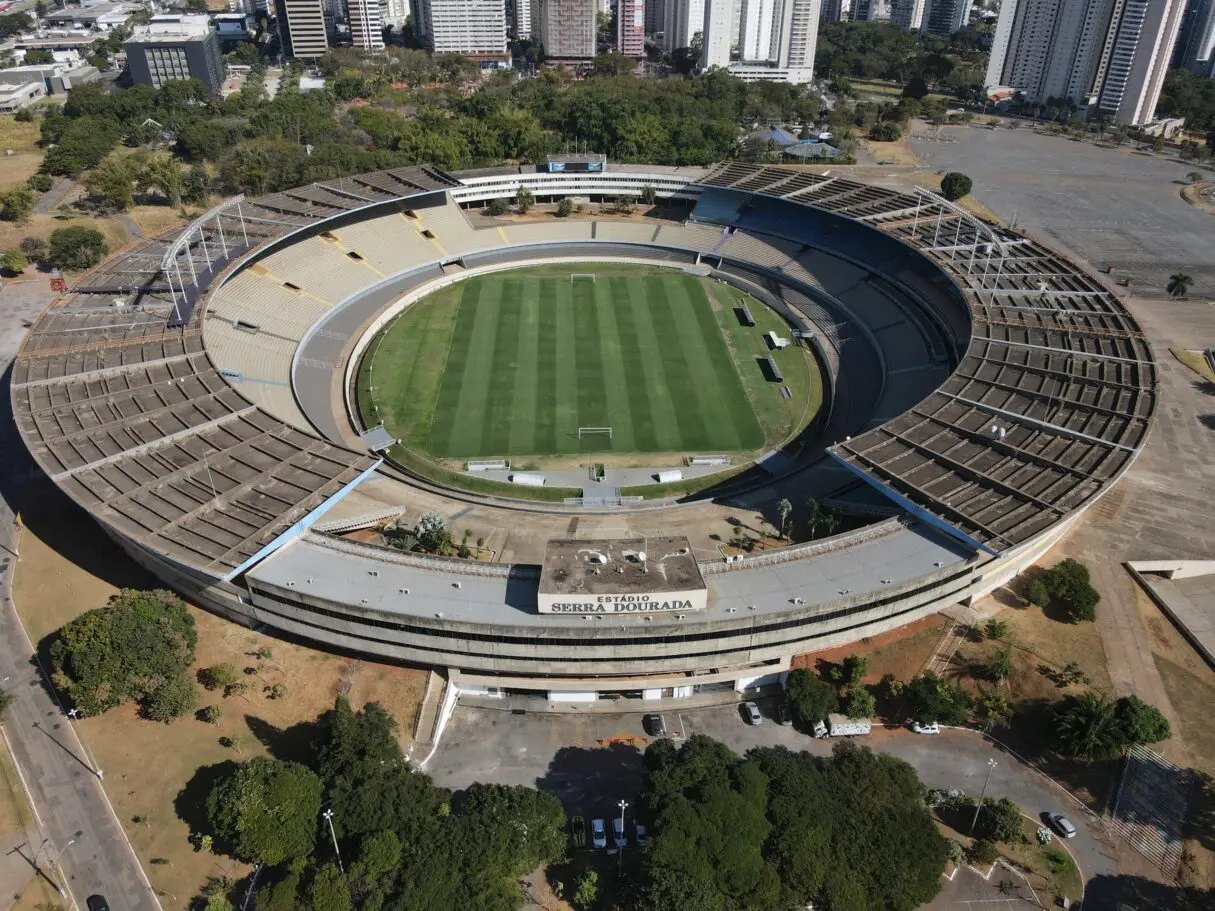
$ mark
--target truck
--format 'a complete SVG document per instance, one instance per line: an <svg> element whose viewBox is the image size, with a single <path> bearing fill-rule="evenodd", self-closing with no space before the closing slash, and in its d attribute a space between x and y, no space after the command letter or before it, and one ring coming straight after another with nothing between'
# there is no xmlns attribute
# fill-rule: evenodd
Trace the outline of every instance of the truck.
<svg viewBox="0 0 1215 911"><path fill-rule="evenodd" d="M852 719L842 714L834 713L828 715L826 722L820 721L814 725L814 734L817 738L866 735L871 732L872 724L870 719Z"/></svg>

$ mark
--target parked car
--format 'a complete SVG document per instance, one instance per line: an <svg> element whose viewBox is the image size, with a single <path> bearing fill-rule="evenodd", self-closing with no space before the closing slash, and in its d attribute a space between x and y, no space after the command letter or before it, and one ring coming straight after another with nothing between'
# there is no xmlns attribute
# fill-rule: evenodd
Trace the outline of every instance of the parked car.
<svg viewBox="0 0 1215 911"><path fill-rule="evenodd" d="M792 725L793 719L791 709L787 702L779 702L777 708L777 720L780 725Z"/></svg>
<svg viewBox="0 0 1215 911"><path fill-rule="evenodd" d="M591 828L592 836L592 844L594 848L601 849L607 847L606 827L603 819L598 818L592 820Z"/></svg>
<svg viewBox="0 0 1215 911"><path fill-rule="evenodd" d="M747 702L742 705L743 713L747 723L751 725L758 725L762 724L762 716L755 702Z"/></svg>
<svg viewBox="0 0 1215 911"><path fill-rule="evenodd" d="M1046 818L1050 825L1061 837L1069 839L1075 837L1077 830L1073 823L1066 817L1059 813L1049 813Z"/></svg>
<svg viewBox="0 0 1215 911"><path fill-rule="evenodd" d="M639 824L635 824L635 837L636 843L639 848L643 848L646 846L647 834L646 826Z"/></svg>
<svg viewBox="0 0 1215 911"><path fill-rule="evenodd" d="M940 727L938 722L925 723L915 722L911 725L914 733L935 735L940 733Z"/></svg>
<svg viewBox="0 0 1215 911"><path fill-rule="evenodd" d="M614 817L612 825L614 845L617 848L624 848L627 844L627 837L625 831L623 822L620 817Z"/></svg>
<svg viewBox="0 0 1215 911"><path fill-rule="evenodd" d="M572 843L575 848L581 848L585 846L586 838L585 822L583 817L576 815L571 819L571 839Z"/></svg>
<svg viewBox="0 0 1215 911"><path fill-rule="evenodd" d="M665 737L666 733L665 722L662 715L658 713L647 713L643 719L643 728L652 736L658 738Z"/></svg>
<svg viewBox="0 0 1215 911"><path fill-rule="evenodd" d="M110 907L106 899L101 894L95 894L87 897L86 902L86 908L90 911L110 911Z"/></svg>

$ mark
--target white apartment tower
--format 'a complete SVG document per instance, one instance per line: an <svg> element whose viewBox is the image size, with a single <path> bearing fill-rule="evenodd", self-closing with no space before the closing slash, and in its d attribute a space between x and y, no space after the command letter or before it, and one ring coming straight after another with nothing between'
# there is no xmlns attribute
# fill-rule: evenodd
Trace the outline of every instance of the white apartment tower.
<svg viewBox="0 0 1215 911"><path fill-rule="evenodd" d="M740 62L730 65L730 71L745 81L783 81L800 85L812 82L814 61L822 0L742 0L739 32ZM709 0L706 15L706 56L709 48L709 39L714 33L711 20L714 11L729 0Z"/></svg>
<svg viewBox="0 0 1215 911"><path fill-rule="evenodd" d="M506 31L505 5L502 0L413 0L413 17L415 34L425 41L434 53L452 53L475 58L502 58L508 53Z"/></svg>
<svg viewBox="0 0 1215 911"><path fill-rule="evenodd" d="M706 0L666 0L664 12L664 25L663 50L669 53L679 48L691 46L694 36L703 31L705 16Z"/></svg>
<svg viewBox="0 0 1215 911"><path fill-rule="evenodd" d="M995 34L987 76L988 87L1003 86L1019 91L1030 101L1043 102L1051 98L1067 98L1080 107L1093 106L1121 123L1142 124L1152 120L1182 17L1185 0L1004 0Z"/></svg>
<svg viewBox="0 0 1215 911"><path fill-rule="evenodd" d="M316 58L324 55L328 49L327 33L321 0L274 0L275 15L282 53L289 58Z"/></svg>
<svg viewBox="0 0 1215 911"><path fill-rule="evenodd" d="M740 55L742 60L748 62L769 61L775 59L778 48L777 24L778 0L742 0L741 33L739 37Z"/></svg>
<svg viewBox="0 0 1215 911"><path fill-rule="evenodd" d="M347 11L354 47L368 51L380 51L384 49L382 17L379 0L347 0Z"/></svg>
<svg viewBox="0 0 1215 911"><path fill-rule="evenodd" d="M703 21L701 27L703 46L700 65L703 70L713 67L726 67L730 64L731 48L738 35L734 13L736 5L735 0L704 0Z"/></svg>

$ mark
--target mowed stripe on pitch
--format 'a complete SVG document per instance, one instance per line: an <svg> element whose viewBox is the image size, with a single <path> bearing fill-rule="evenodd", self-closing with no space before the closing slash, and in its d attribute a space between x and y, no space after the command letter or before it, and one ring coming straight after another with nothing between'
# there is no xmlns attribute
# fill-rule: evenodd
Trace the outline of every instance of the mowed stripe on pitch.
<svg viewBox="0 0 1215 911"><path fill-rule="evenodd" d="M443 414L449 422L446 447L433 450L441 457L462 457L482 454L481 442L486 428L489 390L492 379L491 368L497 333L502 289L502 282L473 279L464 291L457 333L467 337L467 342L458 349L453 345L440 396L440 406L447 399L453 406ZM452 388L445 398L449 380Z"/></svg>
<svg viewBox="0 0 1215 911"><path fill-rule="evenodd" d="M515 385L518 378L520 333L522 325L522 289L519 281L514 277L500 284L501 296L498 306L499 315L488 384L487 411L485 418L486 431L480 446L480 452L506 455L509 451Z"/></svg>

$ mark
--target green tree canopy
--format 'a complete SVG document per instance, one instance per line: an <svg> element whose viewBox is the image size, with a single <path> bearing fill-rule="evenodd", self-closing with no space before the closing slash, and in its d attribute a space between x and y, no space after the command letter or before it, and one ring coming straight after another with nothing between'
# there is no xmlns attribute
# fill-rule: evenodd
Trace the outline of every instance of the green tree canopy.
<svg viewBox="0 0 1215 911"><path fill-rule="evenodd" d="M913 720L925 724L937 722L949 725L959 725L965 722L972 703L972 697L960 687L929 673L912 680L904 689L903 693Z"/></svg>
<svg viewBox="0 0 1215 911"><path fill-rule="evenodd" d="M180 599L165 590L141 591L124 588L107 606L86 612L63 626L55 636L50 652L56 682L84 714L97 714L127 701L136 700L148 708L153 695L168 685L174 691L161 694L154 703L182 707L181 680L191 685L186 672L193 659L197 637L194 622ZM193 710L191 705L181 712Z"/></svg>
<svg viewBox="0 0 1215 911"><path fill-rule="evenodd" d="M49 238L48 257L51 264L63 270L76 271L87 269L97 264L110 251L103 235L97 230L80 226L71 226L54 230Z"/></svg>
<svg viewBox="0 0 1215 911"><path fill-rule="evenodd" d="M835 687L819 678L806 668L799 668L790 672L786 681L787 699L791 710L799 723L808 727L839 709L839 695Z"/></svg>
<svg viewBox="0 0 1215 911"><path fill-rule="evenodd" d="M207 815L217 840L237 859L250 863L262 861L273 866L293 858L307 856L313 849L321 806L322 785L316 774L303 765L259 756L240 764L232 774L218 782L207 797L206 806Z"/></svg>
<svg viewBox="0 0 1215 911"><path fill-rule="evenodd" d="M946 200L955 201L967 195L971 192L973 185L971 178L959 172L948 172L943 177L941 183L941 192Z"/></svg>

